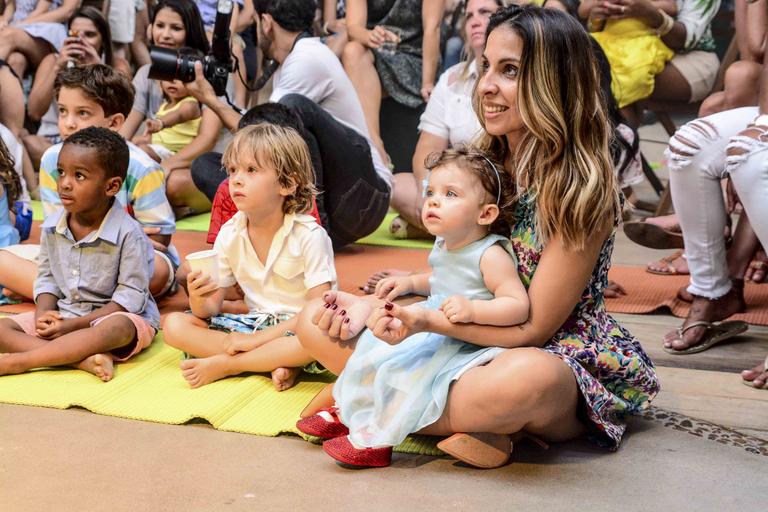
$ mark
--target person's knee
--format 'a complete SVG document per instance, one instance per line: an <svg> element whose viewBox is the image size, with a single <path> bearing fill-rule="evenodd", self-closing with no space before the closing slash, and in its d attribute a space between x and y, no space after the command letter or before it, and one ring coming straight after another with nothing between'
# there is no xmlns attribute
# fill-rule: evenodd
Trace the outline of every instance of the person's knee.
<svg viewBox="0 0 768 512"><path fill-rule="evenodd" d="M690 165L697 154L709 147L720 138L717 127L712 122L705 118L701 118L692 121L680 127L670 139L668 149L666 153L668 160L668 166L671 171L678 171Z"/></svg>
<svg viewBox="0 0 768 512"><path fill-rule="evenodd" d="M189 172L173 171L168 176L166 183L166 194L170 204L173 206L182 206L186 205L187 195L189 188L194 186Z"/></svg>
<svg viewBox="0 0 768 512"><path fill-rule="evenodd" d="M279 101L279 103L291 109L301 118L308 111L318 107L314 102L305 96L297 93L290 93L282 97Z"/></svg>
<svg viewBox="0 0 768 512"><path fill-rule="evenodd" d="M492 372L485 381L488 388L487 396L492 397L488 402L486 409L490 415L502 419L515 415L525 418L538 407L560 393L564 371L569 371L561 359L535 348L518 348L506 352L497 357L489 367ZM501 387L500 382L508 382Z"/></svg>
<svg viewBox="0 0 768 512"><path fill-rule="evenodd" d="M727 68L724 79L726 87L727 88L735 86L740 87L754 87L754 80L759 74L762 68L760 65L753 62L736 61Z"/></svg>
<svg viewBox="0 0 768 512"><path fill-rule="evenodd" d="M356 41L350 41L345 46L342 52L342 57L341 59L345 67L355 66L366 61L370 54L370 51L360 43Z"/></svg>
<svg viewBox="0 0 768 512"><path fill-rule="evenodd" d="M191 321L190 315L180 312L174 312L167 315L163 323L164 342L168 345L175 348L180 348L180 343L183 342L184 336L191 324L190 319Z"/></svg>
<svg viewBox="0 0 768 512"><path fill-rule="evenodd" d="M742 135L737 135L730 140L726 149L726 170L732 177L737 187L740 181L742 187L749 186L749 182L754 182L762 179L766 166L763 158L755 157L752 162L758 162L763 165L753 165L747 166L758 172L734 172L759 152L762 153L768 145L768 130L752 127L752 136Z"/></svg>
<svg viewBox="0 0 768 512"><path fill-rule="evenodd" d="M137 331L133 321L125 315L114 315L105 319L92 327L101 339L105 340L116 348L123 346L129 343L136 337Z"/></svg>
<svg viewBox="0 0 768 512"><path fill-rule="evenodd" d="M172 271L168 264L167 260L155 253L154 260L154 269L151 277L149 286L151 294L155 297L165 291Z"/></svg>

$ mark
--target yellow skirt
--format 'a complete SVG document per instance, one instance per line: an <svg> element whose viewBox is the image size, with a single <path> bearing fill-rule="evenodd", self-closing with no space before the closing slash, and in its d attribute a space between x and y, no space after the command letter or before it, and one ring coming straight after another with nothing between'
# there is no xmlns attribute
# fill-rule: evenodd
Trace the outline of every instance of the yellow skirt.
<svg viewBox="0 0 768 512"><path fill-rule="evenodd" d="M611 89L620 108L646 98L652 94L654 87L654 77L664 69L665 63L674 57L674 52L663 43L660 38L638 19L626 19L622 20L608 20L603 31L591 34L599 43L606 55L611 67L612 80Z"/></svg>

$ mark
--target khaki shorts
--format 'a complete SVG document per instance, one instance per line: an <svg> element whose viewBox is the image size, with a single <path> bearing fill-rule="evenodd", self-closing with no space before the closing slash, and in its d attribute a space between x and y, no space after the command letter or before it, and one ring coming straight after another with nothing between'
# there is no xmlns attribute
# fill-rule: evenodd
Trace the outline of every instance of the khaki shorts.
<svg viewBox="0 0 768 512"><path fill-rule="evenodd" d="M719 60L717 56L714 52L701 51L692 51L684 54L676 54L670 62L681 74L689 84L691 89L691 95L690 102L694 102L702 100L710 94L716 80L719 67Z"/></svg>

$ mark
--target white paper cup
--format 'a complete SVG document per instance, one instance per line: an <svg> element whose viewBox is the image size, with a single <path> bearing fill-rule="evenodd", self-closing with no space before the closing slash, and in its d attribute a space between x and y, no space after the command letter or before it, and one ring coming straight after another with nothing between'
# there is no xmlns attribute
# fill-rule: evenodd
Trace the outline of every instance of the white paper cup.
<svg viewBox="0 0 768 512"><path fill-rule="evenodd" d="M186 259L189 264L192 271L200 271L204 274L209 276L214 283L219 283L219 274L218 255L215 250L204 250L187 255Z"/></svg>

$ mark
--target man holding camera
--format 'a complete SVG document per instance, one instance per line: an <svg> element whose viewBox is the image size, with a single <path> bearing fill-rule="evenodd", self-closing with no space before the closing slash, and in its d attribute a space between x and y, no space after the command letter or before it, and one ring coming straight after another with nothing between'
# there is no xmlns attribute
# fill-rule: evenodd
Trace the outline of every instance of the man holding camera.
<svg viewBox="0 0 768 512"><path fill-rule="evenodd" d="M304 123L304 136L313 159L316 186L321 193L317 199L320 216L337 249L373 232L381 223L387 211L391 192L392 173L371 141L359 99L339 60L331 50L310 32L316 7L315 0L255 0L254 5L258 16L259 46L266 57L279 64L273 76L273 91L269 100L291 107ZM198 62L195 69L197 79L188 86L190 94L215 111L230 130L235 131L241 115L217 98L213 90L203 77L202 68ZM205 192L215 192L216 185L226 177L220 170L220 156L210 155L197 159L192 167L192 176L196 186Z"/></svg>

